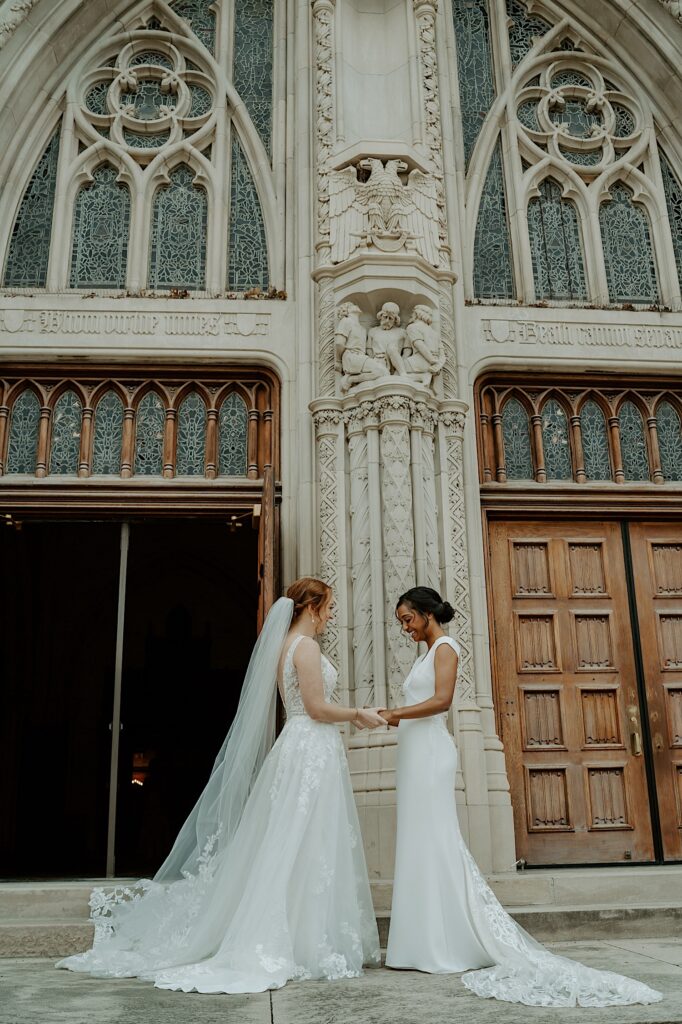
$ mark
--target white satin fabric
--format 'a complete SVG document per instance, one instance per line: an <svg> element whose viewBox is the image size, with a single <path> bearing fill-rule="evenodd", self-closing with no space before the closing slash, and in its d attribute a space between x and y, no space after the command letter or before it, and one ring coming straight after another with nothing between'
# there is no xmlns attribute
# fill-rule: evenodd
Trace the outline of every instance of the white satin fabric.
<svg viewBox="0 0 682 1024"><path fill-rule="evenodd" d="M90 902L96 933L92 950L62 959L55 966L103 977L141 977L159 988L216 993L257 992L280 987L291 979L332 979L358 977L365 963L380 964L379 943L358 820L342 737L336 725L314 721L305 713L292 656L302 637L296 637L286 653L283 676L287 722L262 765L233 838L223 849L214 839L202 853L197 871L167 885L144 879L129 889L94 890ZM331 699L338 675L332 664L322 655L323 680L326 699ZM136 914L136 903L143 899L147 912Z"/></svg>
<svg viewBox="0 0 682 1024"><path fill-rule="evenodd" d="M604 1006L657 1002L663 995L640 982L610 972L596 970L547 951L506 913L478 869L460 834L455 798L456 745L446 726L446 714L419 719L404 719L399 723L397 767L397 838L394 886L386 966L436 973L461 973L464 985L481 997L541 1006ZM421 703L435 693L434 653L441 643L450 643L459 655L459 645L451 637L441 637L415 663L404 684L404 704Z"/></svg>

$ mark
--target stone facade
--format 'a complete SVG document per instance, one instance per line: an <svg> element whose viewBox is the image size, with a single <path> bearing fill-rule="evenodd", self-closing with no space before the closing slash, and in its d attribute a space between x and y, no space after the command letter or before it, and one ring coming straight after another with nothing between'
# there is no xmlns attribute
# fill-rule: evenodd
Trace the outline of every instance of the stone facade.
<svg viewBox="0 0 682 1024"><path fill-rule="evenodd" d="M509 50L501 44L511 22L505 0L490 0L486 25L495 52L489 114L470 137L462 75L484 73L465 66L449 0L304 1L274 7L272 128L269 149L231 79L230 4L218 3L215 53L211 56L176 3L117 0L6 0L0 7L0 249L8 250L20 198L60 116L65 144L59 159L49 268L44 286L6 285L0 298L0 358L3 363L77 359L139 365L225 362L274 368L282 382L282 570L285 583L301 573L318 573L336 588L338 611L323 646L340 671L343 700L394 705L414 652L394 624L393 607L399 592L418 582L439 588L457 609L453 630L463 648L452 724L461 752L456 795L472 851L485 870L505 871L515 862L513 826L503 748L495 732L473 401L474 382L485 369L626 369L628 373L675 373L681 360L682 312L678 274L680 230L670 217L657 147L662 144L676 174L682 167L679 4L617 1L511 4L519 28ZM85 70L122 46L121 37L147 32L168 35L179 54L200 68L219 108L211 144L224 155L207 158L187 127L173 144L223 211L206 233L206 286L187 294L148 293L146 247L153 182L169 181L172 159L121 156L121 177L135 196L130 259L121 289L69 287L73 195L115 145L86 124L77 99ZM247 297L225 285L227 145L222 143L234 123L261 203L273 298ZM392 878L395 734L348 731L349 754L372 879ZM623 180L649 219L659 292L650 302L614 301L614 276L601 245L600 203ZM550 172L581 218L584 259L567 298L542 295L527 210ZM506 204L509 287L481 279L481 209L489 202L491 219L501 187ZM556 111L575 111L584 100L593 125L576 144ZM167 87L177 97L174 125L192 69L184 64ZM550 76L563 67L576 76L557 86ZM497 151L503 158L497 186L490 175Z"/></svg>

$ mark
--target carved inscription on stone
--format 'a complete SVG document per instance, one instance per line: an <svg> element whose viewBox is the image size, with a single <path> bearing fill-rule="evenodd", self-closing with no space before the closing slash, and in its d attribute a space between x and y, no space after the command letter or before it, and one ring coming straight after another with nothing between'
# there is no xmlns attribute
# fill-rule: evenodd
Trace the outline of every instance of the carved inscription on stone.
<svg viewBox="0 0 682 1024"><path fill-rule="evenodd" d="M0 331L9 333L32 332L39 334L102 336L207 336L263 336L269 333L270 313L229 313L159 312L125 311L118 312L55 310L36 311L32 310L4 309L0 311Z"/></svg>
<svg viewBox="0 0 682 1024"><path fill-rule="evenodd" d="M565 321L561 322L499 319L484 319L481 324L483 340L489 344L509 344L551 346L581 346L652 350L659 349L682 350L682 327L667 327L656 325L645 325L595 324Z"/></svg>

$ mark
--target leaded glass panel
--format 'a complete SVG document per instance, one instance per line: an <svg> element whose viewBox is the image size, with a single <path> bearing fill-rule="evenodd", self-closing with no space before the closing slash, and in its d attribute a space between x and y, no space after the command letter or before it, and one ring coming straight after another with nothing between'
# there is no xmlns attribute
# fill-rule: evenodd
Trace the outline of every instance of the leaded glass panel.
<svg viewBox="0 0 682 1024"><path fill-rule="evenodd" d="M648 480L650 476L649 469L648 452L645 438L643 420L640 412L632 402L626 400L621 407L619 415L621 454L625 479L629 481Z"/></svg>
<svg viewBox="0 0 682 1024"><path fill-rule="evenodd" d="M235 4L234 21L234 61L233 82L248 111L267 153L271 156L273 65L273 0L240 0Z"/></svg>
<svg viewBox="0 0 682 1024"><path fill-rule="evenodd" d="M154 78L139 80L136 91L125 96L125 102L134 105L133 115L137 120L147 121L158 120L163 114L162 107L175 107L177 103L177 97L171 91L163 92L161 86L161 80Z"/></svg>
<svg viewBox="0 0 682 1024"><path fill-rule="evenodd" d="M520 104L517 110L517 116L520 122L527 128L536 131L540 131L540 127L537 116L537 100L529 100Z"/></svg>
<svg viewBox="0 0 682 1024"><path fill-rule="evenodd" d="M98 402L94 416L93 457L92 470L94 474L118 475L120 471L123 423L123 404L119 396L113 391L108 391Z"/></svg>
<svg viewBox="0 0 682 1024"><path fill-rule="evenodd" d="M578 86L587 88L591 88L592 84L588 78L580 72L569 68L560 71L551 77L551 88L558 88L562 86Z"/></svg>
<svg viewBox="0 0 682 1024"><path fill-rule="evenodd" d="M82 407L81 402L75 392L69 390L63 393L59 398L53 410L51 438L50 473L59 475L77 474L80 454L80 443L82 424Z"/></svg>
<svg viewBox="0 0 682 1024"><path fill-rule="evenodd" d="M602 123L602 116L597 110L588 111L586 101L576 98L565 100L564 105L560 107L554 107L550 112L551 119L555 124L563 126L563 130L568 134L576 138L587 138L593 135L594 129L600 127Z"/></svg>
<svg viewBox="0 0 682 1024"><path fill-rule="evenodd" d="M7 473L34 474L36 469L37 448L40 418L40 404L35 394L30 390L24 390L13 403L10 424L7 459Z"/></svg>
<svg viewBox="0 0 682 1024"><path fill-rule="evenodd" d="M256 287L266 292L269 283L267 244L261 207L251 172L236 134L232 141L232 155L227 289L240 292Z"/></svg>
<svg viewBox="0 0 682 1024"><path fill-rule="evenodd" d="M60 138L61 124L53 135L37 165L25 192L16 217L9 246L4 282L6 287L42 287L46 285Z"/></svg>
<svg viewBox="0 0 682 1024"><path fill-rule="evenodd" d="M590 398L583 406L580 413L581 437L585 472L587 480L612 480L612 473L606 424L603 412L597 403Z"/></svg>
<svg viewBox="0 0 682 1024"><path fill-rule="evenodd" d="M130 210L130 199L128 187L116 181L118 171L109 165L104 165L93 171L93 181L80 189L75 200L70 287L93 287L109 288L125 286Z"/></svg>
<svg viewBox="0 0 682 1024"><path fill-rule="evenodd" d="M509 26L509 38L512 66L516 67L530 51L536 38L542 37L551 27L550 23L536 15L530 15L525 5L518 0L507 0L507 15L511 22Z"/></svg>
<svg viewBox="0 0 682 1024"><path fill-rule="evenodd" d="M149 287L200 289L205 286L206 231L207 223L207 198L205 189L193 186L194 172L186 165L182 164L170 172L170 184L157 189L153 204L149 273Z"/></svg>
<svg viewBox="0 0 682 1024"><path fill-rule="evenodd" d="M158 51L149 50L145 50L137 53L130 59L129 66L134 67L146 65L154 65L163 67L172 70L174 66L172 60L168 55Z"/></svg>
<svg viewBox="0 0 682 1024"><path fill-rule="evenodd" d="M456 39L459 91L465 161L467 165L483 123L492 105L495 94L491 54L489 25L486 0L453 0L453 15Z"/></svg>
<svg viewBox="0 0 682 1024"><path fill-rule="evenodd" d="M186 21L193 32L208 50L213 54L215 45L215 12L211 10L214 0L175 0L171 0L170 6L177 15Z"/></svg>
<svg viewBox="0 0 682 1024"><path fill-rule="evenodd" d="M242 398L237 394L233 392L222 403L219 414L219 471L220 475L237 476L245 476L247 472L247 439L248 415L246 406Z"/></svg>
<svg viewBox="0 0 682 1024"><path fill-rule="evenodd" d="M620 138L624 138L629 136L635 131L636 125L635 119L632 113L625 107L616 103L612 103L612 108L614 112L616 121L614 133L615 137Z"/></svg>
<svg viewBox="0 0 682 1024"><path fill-rule="evenodd" d="M135 472L140 475L161 475L163 467L163 456L165 413L164 407L159 395L152 391L147 393L140 402L137 412L136 421Z"/></svg>
<svg viewBox="0 0 682 1024"><path fill-rule="evenodd" d="M475 296L481 298L513 298L515 293L512 272L511 252L507 214L507 208L500 145L498 140L492 156L481 198L475 237L473 271Z"/></svg>
<svg viewBox="0 0 682 1024"><path fill-rule="evenodd" d="M193 392L184 399L179 408L178 419L177 451L176 462L176 475L205 475L206 419L206 408L204 402L197 393Z"/></svg>
<svg viewBox="0 0 682 1024"><path fill-rule="evenodd" d="M189 87L191 95L191 101L189 117L199 117L209 112L213 104L213 100L209 91L201 86L194 84L190 84Z"/></svg>
<svg viewBox="0 0 682 1024"><path fill-rule="evenodd" d="M531 198L528 207L528 225L536 298L563 299L587 299L580 232L576 210L572 201L563 199L561 186L552 179L545 179L539 187L540 196Z"/></svg>
<svg viewBox="0 0 682 1024"><path fill-rule="evenodd" d="M668 215L671 231L679 283L682 288L682 189L679 182L663 152L659 149L660 162Z"/></svg>
<svg viewBox="0 0 682 1024"><path fill-rule="evenodd" d="M611 199L601 203L599 214L604 260L611 302L657 302L658 290L647 212L632 202L632 192L619 181L609 189Z"/></svg>
<svg viewBox="0 0 682 1024"><path fill-rule="evenodd" d="M506 474L508 479L533 479L533 470L528 416L522 404L516 398L511 398L505 403L502 413L502 420Z"/></svg>
<svg viewBox="0 0 682 1024"><path fill-rule="evenodd" d="M560 148L561 156L569 162L576 165L583 166L594 166L600 163L603 157L603 152L601 148L594 150L569 150L564 148Z"/></svg>
<svg viewBox="0 0 682 1024"><path fill-rule="evenodd" d="M109 113L106 101L106 97L111 83L107 81L103 81L95 84L88 92L85 99L87 109L96 114L105 115Z"/></svg>
<svg viewBox="0 0 682 1024"><path fill-rule="evenodd" d="M661 463L661 467L665 481L682 481L682 432L679 415L673 406L668 401L664 401L659 404L656 414L658 441Z"/></svg>
<svg viewBox="0 0 682 1024"><path fill-rule="evenodd" d="M153 134L146 134L136 133L124 128L123 135L125 143L129 146L140 149L151 149L158 148L166 144L170 138L170 132L166 131Z"/></svg>
<svg viewBox="0 0 682 1024"><path fill-rule="evenodd" d="M544 405L542 411L542 434L545 469L548 480L571 480L573 476L567 417L563 408L556 399L550 399Z"/></svg>

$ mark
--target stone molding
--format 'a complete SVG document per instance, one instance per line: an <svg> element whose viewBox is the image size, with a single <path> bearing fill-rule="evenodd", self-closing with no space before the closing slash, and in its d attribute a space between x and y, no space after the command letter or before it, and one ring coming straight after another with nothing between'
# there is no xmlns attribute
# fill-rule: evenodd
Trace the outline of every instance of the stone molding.
<svg viewBox="0 0 682 1024"><path fill-rule="evenodd" d="M0 10L0 50L3 48L15 31L23 22L39 0L14 0L10 4Z"/></svg>

